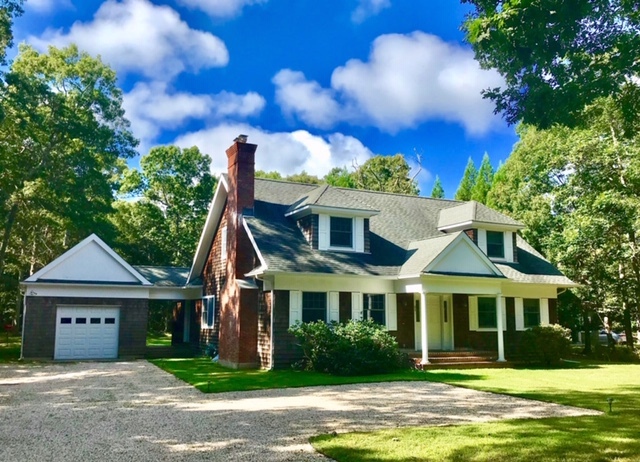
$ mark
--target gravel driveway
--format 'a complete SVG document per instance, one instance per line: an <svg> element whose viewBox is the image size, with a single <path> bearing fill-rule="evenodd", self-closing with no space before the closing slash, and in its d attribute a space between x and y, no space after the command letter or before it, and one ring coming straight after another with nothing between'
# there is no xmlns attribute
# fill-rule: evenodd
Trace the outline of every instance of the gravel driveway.
<svg viewBox="0 0 640 462"><path fill-rule="evenodd" d="M476 422L506 418L564 416L597 413L592 411L514 398L426 382L405 382L335 386L213 394L203 394L146 361L22 366L0 366L0 461L156 461L165 460L284 461L328 460L314 452L308 442L309 436L334 430L340 432L388 427Z"/></svg>

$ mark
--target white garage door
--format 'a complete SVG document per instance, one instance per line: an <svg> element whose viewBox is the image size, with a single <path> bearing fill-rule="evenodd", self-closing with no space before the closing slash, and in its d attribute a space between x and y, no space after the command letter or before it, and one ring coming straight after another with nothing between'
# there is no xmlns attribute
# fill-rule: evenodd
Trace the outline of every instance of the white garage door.
<svg viewBox="0 0 640 462"><path fill-rule="evenodd" d="M119 308L87 307L57 307L55 350L54 359L98 359L117 358L118 354Z"/></svg>

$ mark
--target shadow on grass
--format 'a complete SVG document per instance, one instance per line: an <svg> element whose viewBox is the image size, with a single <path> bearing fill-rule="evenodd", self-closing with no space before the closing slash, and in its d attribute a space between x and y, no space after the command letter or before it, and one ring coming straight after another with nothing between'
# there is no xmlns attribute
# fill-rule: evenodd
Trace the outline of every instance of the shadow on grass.
<svg viewBox="0 0 640 462"><path fill-rule="evenodd" d="M627 413L599 416L506 421L495 423L425 428L402 429L369 433L354 433L335 436L321 435L311 440L314 447L322 453L340 462L357 461L468 460L481 461L514 460L528 461L553 460L599 461L606 460L636 460L640 451L640 442L637 437L640 432L640 413Z"/></svg>

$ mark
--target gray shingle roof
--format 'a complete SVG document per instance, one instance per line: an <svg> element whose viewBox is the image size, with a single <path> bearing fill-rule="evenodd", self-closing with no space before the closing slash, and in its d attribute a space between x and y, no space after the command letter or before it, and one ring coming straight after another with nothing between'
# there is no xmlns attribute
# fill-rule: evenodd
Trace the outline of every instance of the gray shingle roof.
<svg viewBox="0 0 640 462"><path fill-rule="evenodd" d="M500 224L513 226L524 227L524 225L516 220L490 208L482 204L472 200L450 208L441 210L439 216L438 227L441 228L474 221L478 222Z"/></svg>
<svg viewBox="0 0 640 462"><path fill-rule="evenodd" d="M256 179L254 216L245 218L270 271L392 276L420 273L459 233L445 235L438 230L439 218L455 207L467 214L470 206L456 201L323 186L309 185L264 179ZM362 209L363 205L380 212L370 218L370 254L313 250L298 228L295 219L284 217L294 203L300 204L304 201L338 207ZM519 237L518 248L519 263L509 264L496 264L506 277L523 282L534 281L566 284L571 282ZM474 215L479 222L497 218L506 224L520 224L515 221L476 202ZM458 216L459 211L454 211L448 216Z"/></svg>
<svg viewBox="0 0 640 462"><path fill-rule="evenodd" d="M190 268L180 267L145 266L133 266L134 269L155 286L162 287L184 287L186 283Z"/></svg>
<svg viewBox="0 0 640 462"><path fill-rule="evenodd" d="M300 196L291 206L288 210L288 213L304 207L313 205L348 209L353 210L363 210L376 212L377 210L361 200L361 198L346 193L342 190L328 185L323 185Z"/></svg>

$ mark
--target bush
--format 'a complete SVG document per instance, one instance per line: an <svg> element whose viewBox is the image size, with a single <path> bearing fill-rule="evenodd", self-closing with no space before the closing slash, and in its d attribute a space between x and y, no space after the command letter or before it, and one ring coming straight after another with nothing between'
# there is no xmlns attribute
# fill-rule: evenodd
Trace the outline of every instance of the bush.
<svg viewBox="0 0 640 462"><path fill-rule="evenodd" d="M520 345L520 353L525 361L532 363L539 363L547 366L560 364L560 359L569 355L571 346L570 335L570 330L556 324L547 326L536 326L524 332L522 338Z"/></svg>
<svg viewBox="0 0 640 462"><path fill-rule="evenodd" d="M326 372L336 375L361 375L387 373L404 367L406 363L404 355L399 351L397 341L383 327L370 320L365 321L350 321L345 324L339 324L333 323L329 325L321 321L296 325L290 328L289 332L296 336L303 351L306 368L320 372Z"/></svg>

